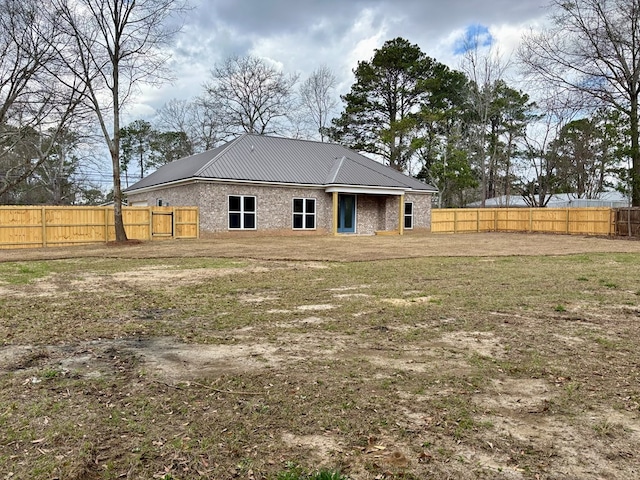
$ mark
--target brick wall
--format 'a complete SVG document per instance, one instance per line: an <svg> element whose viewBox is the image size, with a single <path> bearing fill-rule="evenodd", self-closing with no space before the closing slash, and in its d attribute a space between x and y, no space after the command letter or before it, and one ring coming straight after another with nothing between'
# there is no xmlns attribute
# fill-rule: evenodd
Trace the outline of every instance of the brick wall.
<svg viewBox="0 0 640 480"><path fill-rule="evenodd" d="M356 226L356 234L372 235L377 231L385 229L384 221L384 217L386 205L386 197L373 195L357 195Z"/></svg>
<svg viewBox="0 0 640 480"><path fill-rule="evenodd" d="M432 194L412 194L410 193L405 195L405 202L413 202L413 230L430 230L431 226L431 210Z"/></svg>
<svg viewBox="0 0 640 480"><path fill-rule="evenodd" d="M332 195L325 193L324 188L298 188L244 184L206 183L192 183L185 185L160 189L153 192L127 195L129 203L145 202L149 205L156 205L158 198L170 205L198 206L200 210L200 231L209 233L228 232L228 195L247 195L256 196L257 204L256 220L257 224L257 231L270 231L292 232L292 202L294 198L316 198L316 234L326 234L332 231ZM381 230L396 230L398 226L399 196L357 195L357 234L371 234ZM431 195L417 194L407 194L404 201L414 201L414 229L430 228L430 215Z"/></svg>
<svg viewBox="0 0 640 480"><path fill-rule="evenodd" d="M243 185L217 183L196 183L175 187L170 187L143 194L128 194L129 203L146 201L149 205L155 205L158 198L171 205L194 205L200 207L200 229L204 232L219 232L228 231L228 195L256 196L257 205L256 218L257 230L292 230L292 203L294 198L316 198L316 233L327 233L331 231L332 223L332 196L324 192L323 188L295 188L272 186L265 186L249 184Z"/></svg>

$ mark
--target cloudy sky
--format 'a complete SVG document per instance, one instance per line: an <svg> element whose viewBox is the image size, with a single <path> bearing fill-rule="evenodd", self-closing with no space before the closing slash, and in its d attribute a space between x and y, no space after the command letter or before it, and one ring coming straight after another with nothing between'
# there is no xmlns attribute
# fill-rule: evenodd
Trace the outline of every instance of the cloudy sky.
<svg viewBox="0 0 640 480"><path fill-rule="evenodd" d="M428 55L453 68L459 68L461 46L466 35L478 31L485 44L491 43L508 59L523 32L541 25L545 17L547 0L490 0L481 2L468 0L193 0L194 8L184 20L184 27L176 42L172 63L175 81L160 88L145 88L137 103L130 113L137 118L150 118L156 109L172 98L187 99L198 95L214 64L231 55L255 55L272 61L288 73L299 73L301 80L321 65L327 65L338 78L338 94L346 93L353 82L352 70L359 60L371 60L374 50L388 40L400 36L418 45Z"/></svg>

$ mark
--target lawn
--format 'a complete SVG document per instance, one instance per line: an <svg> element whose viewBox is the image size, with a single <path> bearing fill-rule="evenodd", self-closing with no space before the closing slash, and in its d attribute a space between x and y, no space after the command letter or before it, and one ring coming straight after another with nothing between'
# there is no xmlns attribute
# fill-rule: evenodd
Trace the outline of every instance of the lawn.
<svg viewBox="0 0 640 480"><path fill-rule="evenodd" d="M521 479L627 479L640 477L640 242L596 238L509 234L447 236L221 239L1 252L0 271L0 478L39 479L302 479L319 470L352 479Z"/></svg>

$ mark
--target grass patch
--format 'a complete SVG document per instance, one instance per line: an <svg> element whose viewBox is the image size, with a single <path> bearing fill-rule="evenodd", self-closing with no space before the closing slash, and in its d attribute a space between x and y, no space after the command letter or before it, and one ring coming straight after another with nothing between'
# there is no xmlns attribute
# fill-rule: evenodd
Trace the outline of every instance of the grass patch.
<svg viewBox="0 0 640 480"><path fill-rule="evenodd" d="M16 263L0 263L0 283L3 283L11 285L23 285L31 283L50 274L53 270L50 262L20 262Z"/></svg>
<svg viewBox="0 0 640 480"><path fill-rule="evenodd" d="M277 474L276 479L279 480L349 480L349 477L342 475L338 470L324 469L308 471L296 464L288 465L287 470Z"/></svg>

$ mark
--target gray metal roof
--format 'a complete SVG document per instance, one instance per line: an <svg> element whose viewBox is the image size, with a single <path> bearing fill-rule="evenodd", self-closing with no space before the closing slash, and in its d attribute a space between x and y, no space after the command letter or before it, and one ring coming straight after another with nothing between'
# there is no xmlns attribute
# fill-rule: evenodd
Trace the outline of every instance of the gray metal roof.
<svg viewBox="0 0 640 480"><path fill-rule="evenodd" d="M336 144L250 134L245 134L215 149L175 161L165 165L127 189L126 192L161 186L182 180L199 179L249 181L309 185L344 185L395 188L418 191L435 192L435 188L340 145Z"/></svg>

